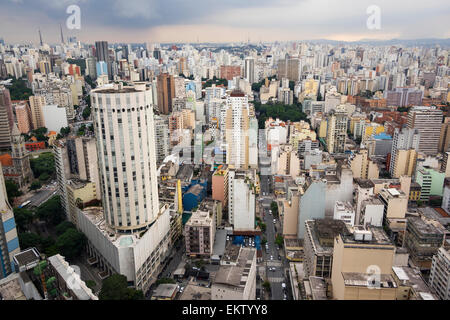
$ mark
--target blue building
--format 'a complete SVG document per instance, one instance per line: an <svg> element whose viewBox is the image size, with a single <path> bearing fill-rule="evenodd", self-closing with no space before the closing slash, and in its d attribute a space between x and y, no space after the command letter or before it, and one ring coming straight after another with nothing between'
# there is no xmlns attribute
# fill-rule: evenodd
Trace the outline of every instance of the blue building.
<svg viewBox="0 0 450 320"><path fill-rule="evenodd" d="M108 75L108 66L106 62L104 61L100 61L96 63L97 73L97 77L99 77L103 75Z"/></svg>
<svg viewBox="0 0 450 320"><path fill-rule="evenodd" d="M192 180L191 184L183 189L183 207L184 211L192 211L195 207L196 209L207 195L207 181Z"/></svg>
<svg viewBox="0 0 450 320"><path fill-rule="evenodd" d="M5 278L14 271L13 259L14 255L20 252L19 241L13 211L8 202L4 178L2 169L0 164L0 279Z"/></svg>

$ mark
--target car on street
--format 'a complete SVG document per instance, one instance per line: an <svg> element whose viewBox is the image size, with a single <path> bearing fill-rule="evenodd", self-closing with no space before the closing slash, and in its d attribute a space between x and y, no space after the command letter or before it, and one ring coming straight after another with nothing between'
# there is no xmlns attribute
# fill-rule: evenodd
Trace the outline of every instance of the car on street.
<svg viewBox="0 0 450 320"><path fill-rule="evenodd" d="M278 256L278 260L281 260L281 256L279 254Z"/></svg>
<svg viewBox="0 0 450 320"><path fill-rule="evenodd" d="M273 256L271 254L270 259L271 260L273 260Z"/></svg>

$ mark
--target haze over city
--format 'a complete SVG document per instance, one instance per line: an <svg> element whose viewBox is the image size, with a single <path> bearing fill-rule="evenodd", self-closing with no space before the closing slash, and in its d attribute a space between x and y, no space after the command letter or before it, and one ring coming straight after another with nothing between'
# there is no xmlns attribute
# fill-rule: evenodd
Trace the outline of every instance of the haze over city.
<svg viewBox="0 0 450 320"><path fill-rule="evenodd" d="M100 38L113 42L139 43L148 41L163 42L242 42L279 41L324 39L344 41L354 41L364 39L387 39L450 38L450 4L446 0L412 1L405 0L393 1L384 0L375 2L371 0L356 1L344 0L339 1L321 0L285 0L277 1L269 0L249 1L233 0L229 1L207 0L186 1L182 0L24 0L1 0L0 5L0 30L9 42L38 42L36 29L40 27L48 43L57 42L59 35L59 23L64 26L67 18L66 9L69 5L76 4L81 8L81 29L68 32L68 35L76 36L81 41L92 42ZM368 30L366 26L367 15L366 10L370 5L377 5L381 10L381 28L376 30Z"/></svg>

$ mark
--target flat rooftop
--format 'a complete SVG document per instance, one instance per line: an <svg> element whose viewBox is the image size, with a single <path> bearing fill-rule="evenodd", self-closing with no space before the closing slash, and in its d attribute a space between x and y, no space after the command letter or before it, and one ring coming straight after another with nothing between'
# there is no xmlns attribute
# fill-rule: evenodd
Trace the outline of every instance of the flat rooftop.
<svg viewBox="0 0 450 320"><path fill-rule="evenodd" d="M179 300L195 300L200 301L211 300L211 288L209 288L202 286L196 285L195 282L190 282L185 288Z"/></svg>
<svg viewBox="0 0 450 320"><path fill-rule="evenodd" d="M328 300L327 293L327 287L325 279L320 277L311 276L310 278L309 276L309 282L313 299L314 300Z"/></svg>
<svg viewBox="0 0 450 320"><path fill-rule="evenodd" d="M342 275L344 279L344 284L347 286L356 286L367 287L371 279L372 281L373 274L365 273L343 272ZM397 285L392 275L390 274L380 274L380 288L397 288Z"/></svg>
<svg viewBox="0 0 450 320"><path fill-rule="evenodd" d="M445 231L444 227L437 221L436 220L432 220L426 221L419 217L415 217L413 216L407 218L408 222L408 225L411 225L422 234L425 235L443 235Z"/></svg>
<svg viewBox="0 0 450 320"><path fill-rule="evenodd" d="M160 284L156 289L153 294L152 296L154 297L163 298L172 298L172 297L177 289L177 284Z"/></svg>
<svg viewBox="0 0 450 320"><path fill-rule="evenodd" d="M379 227L369 227L367 230L371 232L372 236L372 240L355 240L355 237L353 231L358 229L363 230L362 226L348 227L348 229L351 232L347 234L341 234L343 240L345 244L363 244L382 245L386 245L393 246L393 245L390 239L387 235L383 228Z"/></svg>
<svg viewBox="0 0 450 320"><path fill-rule="evenodd" d="M241 248L237 261L237 265L226 266L222 265L217 272L214 280L214 284L218 284L240 288L244 288L247 282L249 273L253 259L256 254L256 250L252 248Z"/></svg>
<svg viewBox="0 0 450 320"><path fill-rule="evenodd" d="M5 278L0 280L0 300L27 300L21 288L19 281L19 274L15 273Z"/></svg>

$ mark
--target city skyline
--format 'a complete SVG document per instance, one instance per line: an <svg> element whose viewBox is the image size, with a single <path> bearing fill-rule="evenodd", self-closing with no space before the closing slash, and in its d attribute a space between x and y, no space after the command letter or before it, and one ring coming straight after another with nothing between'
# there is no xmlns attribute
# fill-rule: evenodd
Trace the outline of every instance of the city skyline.
<svg viewBox="0 0 450 320"><path fill-rule="evenodd" d="M66 37L73 36L84 42L92 42L101 39L111 42L139 43L144 42L239 42L314 40L359 41L363 39L377 40L435 38L443 39L450 38L450 5L444 0L434 0L423 3L410 3L404 0L393 3L384 0L376 3L364 0L354 4L347 0L332 2L324 0L314 1L300 1L286 0L275 3L268 1L234 1L223 3L216 1L208 1L201 5L179 0L163 1L156 0L148 1L141 0L117 1L65 0L61 1L45 0L7 0L0 4L0 28L3 32L0 36L10 43L39 43L38 28L42 31L44 43L58 43L61 37L60 23ZM65 24L69 16L66 12L67 7L74 4L80 6L81 20L81 30L69 30ZM369 29L366 24L373 11L368 10L373 4L380 8L380 28Z"/></svg>

